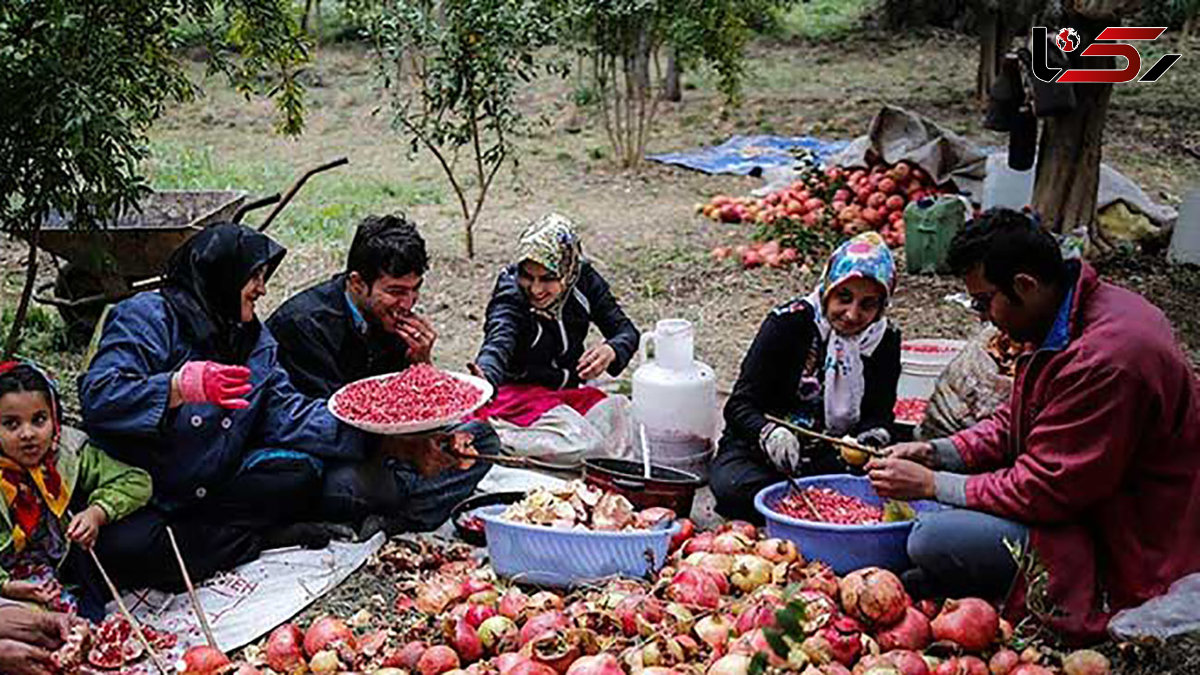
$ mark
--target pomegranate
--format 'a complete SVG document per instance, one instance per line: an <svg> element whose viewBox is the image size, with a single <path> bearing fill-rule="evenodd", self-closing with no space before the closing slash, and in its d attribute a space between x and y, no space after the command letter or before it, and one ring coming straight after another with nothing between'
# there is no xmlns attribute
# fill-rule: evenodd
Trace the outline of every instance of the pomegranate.
<svg viewBox="0 0 1200 675"><path fill-rule="evenodd" d="M601 653L594 656L584 656L576 660L567 670L567 675L625 675L615 656L610 653Z"/></svg>
<svg viewBox="0 0 1200 675"><path fill-rule="evenodd" d="M829 565L820 561L813 561L801 568L797 574L793 575L793 580L799 583L801 589L819 591L831 597L837 597L840 591L837 576Z"/></svg>
<svg viewBox="0 0 1200 675"><path fill-rule="evenodd" d="M1010 675L1054 675L1053 671L1040 665L1029 663L1023 663L1014 668L1010 673Z"/></svg>
<svg viewBox="0 0 1200 675"><path fill-rule="evenodd" d="M989 670L992 675L1007 675L1020 664L1020 657L1016 652L1010 649L1001 649L994 654L989 661Z"/></svg>
<svg viewBox="0 0 1200 675"><path fill-rule="evenodd" d="M685 606L715 609L719 606L721 594L720 588L715 580L698 568L692 567L686 567L675 574L672 578L666 591L668 598Z"/></svg>
<svg viewBox="0 0 1200 675"><path fill-rule="evenodd" d="M342 667L337 654L334 650L323 650L317 652L310 658L308 666L310 671L318 674L338 672Z"/></svg>
<svg viewBox="0 0 1200 675"><path fill-rule="evenodd" d="M476 630L464 619L458 619L455 623L450 637L453 648L460 658L469 663L476 661L482 657L484 649L480 638Z"/></svg>
<svg viewBox="0 0 1200 675"><path fill-rule="evenodd" d="M303 641L303 635L299 628L293 624L287 623L276 628L269 636L265 646L265 658L266 664L271 670L283 673L291 673L305 670L305 660L302 647Z"/></svg>
<svg viewBox="0 0 1200 675"><path fill-rule="evenodd" d="M494 653L510 645L516 645L519 641L519 630L516 624L506 616L494 616L486 620L479 626L477 631L480 641L485 649Z"/></svg>
<svg viewBox="0 0 1200 675"><path fill-rule="evenodd" d="M220 675L228 669L231 663L224 653L212 647L205 645L190 647L176 664L177 671L183 675Z"/></svg>
<svg viewBox="0 0 1200 675"><path fill-rule="evenodd" d="M512 587L506 591L499 601L499 614L510 619L515 620L523 612L529 601L529 597L518 588Z"/></svg>
<svg viewBox="0 0 1200 675"><path fill-rule="evenodd" d="M853 618L845 615L841 615L836 617L818 633L829 645L833 659L846 666L852 666L863 649L862 636L863 626Z"/></svg>
<svg viewBox="0 0 1200 675"><path fill-rule="evenodd" d="M886 194L890 194L895 192L897 188L897 184L896 181L890 178L884 178L878 182L878 190Z"/></svg>
<svg viewBox="0 0 1200 675"><path fill-rule="evenodd" d="M900 620L905 614L908 602L907 595L900 580L892 572L876 567L869 567L852 572L843 579L840 585L840 597L843 608L852 616L875 626L889 626Z"/></svg>
<svg viewBox="0 0 1200 675"><path fill-rule="evenodd" d="M685 564L691 565L713 571L723 576L729 575L733 570L735 556L724 554L699 552L688 556L684 561Z"/></svg>
<svg viewBox="0 0 1200 675"><path fill-rule="evenodd" d="M247 663L235 664L235 668L232 672L232 675L263 675L262 671Z"/></svg>
<svg viewBox="0 0 1200 675"><path fill-rule="evenodd" d="M614 611L621 623L622 629L626 636L632 637L644 631L648 634L654 630L654 626L662 622L664 617L663 603L656 598L642 594L632 594L623 599L617 606Z"/></svg>
<svg viewBox="0 0 1200 675"><path fill-rule="evenodd" d="M903 617L895 624L877 633L876 638L881 649L886 651L896 649L906 649L916 651L922 651L933 641L929 619L919 611L912 607L906 607Z"/></svg>
<svg viewBox="0 0 1200 675"><path fill-rule="evenodd" d="M385 657L383 665L391 667L398 667L410 671L414 671L421 657L428 648L427 643L420 641L410 641L398 650L391 652Z"/></svg>
<svg viewBox="0 0 1200 675"><path fill-rule="evenodd" d="M706 675L747 675L752 658L751 656L743 654L729 654L722 657L712 664L706 672Z"/></svg>
<svg viewBox="0 0 1200 675"><path fill-rule="evenodd" d="M507 671L501 671L501 675L558 675L557 671L550 667L522 656L522 660Z"/></svg>
<svg viewBox="0 0 1200 675"><path fill-rule="evenodd" d="M708 578L716 584L719 591L722 595L728 595L731 589L731 586L726 574L722 573L717 569L706 567L694 567L695 573ZM681 571L689 569L685 565Z"/></svg>
<svg viewBox="0 0 1200 675"><path fill-rule="evenodd" d="M900 649L886 652L883 657L899 671L900 675L929 675L930 672L927 664L920 654L916 651Z"/></svg>
<svg viewBox="0 0 1200 675"><path fill-rule="evenodd" d="M507 652L499 655L494 659L493 664L498 671L500 675L505 675L514 667L520 663L530 661L527 657L519 653L513 652Z"/></svg>
<svg viewBox="0 0 1200 675"><path fill-rule="evenodd" d="M565 607L562 597L550 591L540 591L531 596L527 605L527 611L538 613L553 610L561 610Z"/></svg>
<svg viewBox="0 0 1200 675"><path fill-rule="evenodd" d="M545 634L568 627L567 617L560 611L555 610L541 613L529 619L520 630L520 644L524 645Z"/></svg>
<svg viewBox="0 0 1200 675"><path fill-rule="evenodd" d="M580 645L576 635L570 634L563 631L554 631L541 634L522 648L522 652L526 654L534 661L548 666L561 675L565 673L568 668L580 655Z"/></svg>
<svg viewBox="0 0 1200 675"><path fill-rule="evenodd" d="M470 626L477 629L484 621L497 615L496 609L488 605L470 604L467 609L463 617Z"/></svg>
<svg viewBox="0 0 1200 675"><path fill-rule="evenodd" d="M933 599L922 599L914 603L913 606L924 614L928 619L932 620L937 617L941 610L941 604Z"/></svg>
<svg viewBox="0 0 1200 675"><path fill-rule="evenodd" d="M999 631L997 637L997 641L1001 644L1008 644L1012 639L1014 635L1014 629L1011 623L1006 619L1002 617L999 620Z"/></svg>
<svg viewBox="0 0 1200 675"><path fill-rule="evenodd" d="M989 675L988 666L980 658L973 656L959 656L957 657L952 657L942 662L934 671L934 675Z"/></svg>
<svg viewBox="0 0 1200 675"><path fill-rule="evenodd" d="M1110 663L1104 655L1096 651L1088 649L1073 651L1063 661L1063 670L1066 675L1107 675L1111 672Z"/></svg>
<svg viewBox="0 0 1200 675"><path fill-rule="evenodd" d="M368 633L359 640L359 647L362 654L368 657L373 657L380 652L388 641L389 635L387 630L380 629Z"/></svg>
<svg viewBox="0 0 1200 675"><path fill-rule="evenodd" d="M357 649L355 637L347 625L340 619L330 616L325 616L318 619L310 625L304 637L304 651L310 658L318 652L343 646L353 651Z"/></svg>
<svg viewBox="0 0 1200 675"><path fill-rule="evenodd" d="M438 576L422 586L415 602L416 608L423 613L435 615L440 614L446 607L462 598L460 582L444 576Z"/></svg>
<svg viewBox="0 0 1200 675"><path fill-rule="evenodd" d="M721 650L728 642L732 626L724 616L713 614L703 618L697 622L693 630L700 640L715 650Z"/></svg>
<svg viewBox="0 0 1200 675"><path fill-rule="evenodd" d="M679 526L679 530L672 536L670 546L670 551L675 551L682 545L693 537L695 533L695 524L690 518L681 518L676 521ZM721 259L727 258L729 254L728 247L724 247L726 250L725 254Z"/></svg>
<svg viewBox="0 0 1200 675"><path fill-rule="evenodd" d="M803 628L806 633L811 633L823 627L835 616L839 613L838 605L831 597L819 591L811 590L801 590L798 594L799 599L804 603L805 608Z"/></svg>
<svg viewBox="0 0 1200 675"><path fill-rule="evenodd" d="M775 613L780 601L770 598L765 598L743 609L735 624L735 632L740 635L748 633L757 628L775 627L776 623Z"/></svg>
<svg viewBox="0 0 1200 675"><path fill-rule="evenodd" d="M750 592L759 587L771 582L773 569L773 565L767 560L754 555L738 555L734 560L730 581L743 592Z"/></svg>
<svg viewBox="0 0 1200 675"><path fill-rule="evenodd" d="M416 671L422 675L439 675L460 668L459 656L452 648L442 645L436 645L426 649L417 662Z"/></svg>
<svg viewBox="0 0 1200 675"><path fill-rule="evenodd" d="M748 552L752 545L752 540L736 532L726 532L716 536L713 541L712 550L715 553L730 554L739 554Z"/></svg>
<svg viewBox="0 0 1200 675"><path fill-rule="evenodd" d="M994 608L984 600L977 598L966 598L959 600L948 600L939 615L930 623L934 640L950 640L969 652L981 652L992 644L999 629L999 618Z"/></svg>

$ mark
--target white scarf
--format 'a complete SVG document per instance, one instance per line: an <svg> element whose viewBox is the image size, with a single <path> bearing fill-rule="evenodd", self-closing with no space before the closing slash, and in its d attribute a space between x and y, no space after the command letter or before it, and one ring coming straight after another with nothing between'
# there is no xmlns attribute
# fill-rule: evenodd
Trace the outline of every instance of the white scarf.
<svg viewBox="0 0 1200 675"><path fill-rule="evenodd" d="M846 434L860 420L861 402L865 392L863 357L870 357L881 342L888 328L888 322L882 315L857 335L843 336L835 331L825 316L820 294L818 289L804 299L814 310L815 320L822 342L826 343L826 355L823 367L823 398L826 433L836 436Z"/></svg>

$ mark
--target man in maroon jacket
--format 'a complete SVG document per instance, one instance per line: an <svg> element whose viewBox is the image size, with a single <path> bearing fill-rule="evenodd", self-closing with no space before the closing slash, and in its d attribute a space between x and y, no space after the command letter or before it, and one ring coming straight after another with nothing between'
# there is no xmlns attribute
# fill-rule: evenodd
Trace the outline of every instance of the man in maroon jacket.
<svg viewBox="0 0 1200 675"><path fill-rule="evenodd" d="M991 418L948 439L894 446L890 457L867 464L871 481L881 496L909 499L929 498L958 508L921 517L907 544L916 569L904 575L911 592L918 595L973 595L1005 600L1006 613L1015 618L1029 607L1058 610L1042 618L1073 644L1101 639L1112 613L1163 593L1173 581L1200 568L1200 406L1196 378L1164 315L1141 296L1100 280L1088 264L1063 260L1054 239L1021 213L995 209L954 238L950 266L963 278L978 312L1015 340L1039 345L1020 359L1010 401ZM1021 547L1023 568L1044 565L1048 583L1030 587L1031 575L1021 574L1005 543Z"/></svg>

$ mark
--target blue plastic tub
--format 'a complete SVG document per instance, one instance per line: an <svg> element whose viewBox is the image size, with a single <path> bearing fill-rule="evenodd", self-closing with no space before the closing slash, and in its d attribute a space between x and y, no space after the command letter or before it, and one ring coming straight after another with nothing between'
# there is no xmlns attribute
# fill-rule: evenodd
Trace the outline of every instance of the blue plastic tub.
<svg viewBox="0 0 1200 675"><path fill-rule="evenodd" d="M506 521L500 517L507 506L499 505L479 509L474 512L484 523L488 552L493 568L498 575L520 582L543 586L567 588L616 576L644 579L661 569L667 558L670 539L679 529L678 522L661 523L655 529L625 532L605 532L553 528Z"/></svg>
<svg viewBox="0 0 1200 675"><path fill-rule="evenodd" d="M907 539L913 525L912 521L863 525L841 525L802 520L776 512L772 508L777 501L787 496L791 489L786 481L762 489L755 497L755 507L766 519L767 536L794 541L806 559L822 561L829 564L839 576L867 566L883 567L901 573L911 566L907 551ZM812 487L827 488L881 506L884 500L876 494L867 478L847 475L826 475L797 479L800 488ZM918 513L940 510L946 507L931 501L909 502Z"/></svg>

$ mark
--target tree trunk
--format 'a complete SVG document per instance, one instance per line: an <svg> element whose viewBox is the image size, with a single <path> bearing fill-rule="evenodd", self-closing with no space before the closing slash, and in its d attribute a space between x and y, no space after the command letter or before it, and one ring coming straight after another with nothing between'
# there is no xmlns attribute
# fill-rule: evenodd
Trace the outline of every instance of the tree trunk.
<svg viewBox="0 0 1200 675"><path fill-rule="evenodd" d="M663 99L672 102L680 102L682 99L682 92L680 79L681 69L677 61L674 48L668 50L667 59L667 66L663 94Z"/></svg>
<svg viewBox="0 0 1200 675"><path fill-rule="evenodd" d="M6 340L3 360L9 360L13 358L20 344L20 337L36 281L38 248L40 240L41 218L37 217L33 225L29 238L29 258L27 264L25 281L17 309Z"/></svg>
<svg viewBox="0 0 1200 675"><path fill-rule="evenodd" d="M1004 25L1003 16L998 11L987 11L980 17L980 55L977 73L976 88L976 96L979 101L986 102L998 75L1000 67L1007 45L1007 32Z"/></svg>
<svg viewBox="0 0 1200 675"><path fill-rule="evenodd" d="M1034 208L1041 216L1045 227L1059 233L1086 231L1091 245L1103 248L1107 245L1097 227L1097 195L1105 122L1113 84L1074 84L1077 106L1069 114L1045 120L1038 153L1033 201ZM1086 43L1108 24L1072 17L1065 25L1077 26ZM1083 62L1072 54L1071 67L1101 68L1115 66L1115 59L1108 57L1090 57Z"/></svg>

